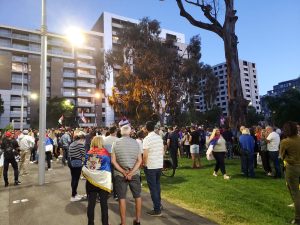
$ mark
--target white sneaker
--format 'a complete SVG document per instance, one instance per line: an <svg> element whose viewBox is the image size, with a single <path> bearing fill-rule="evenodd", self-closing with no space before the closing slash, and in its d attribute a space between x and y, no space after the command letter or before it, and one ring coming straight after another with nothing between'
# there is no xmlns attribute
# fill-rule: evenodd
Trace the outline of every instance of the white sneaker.
<svg viewBox="0 0 300 225"><path fill-rule="evenodd" d="M52 171L53 169L52 168L48 168L48 171Z"/></svg>
<svg viewBox="0 0 300 225"><path fill-rule="evenodd" d="M224 177L225 180L229 180L230 178L231 177L225 174Z"/></svg>
<svg viewBox="0 0 300 225"><path fill-rule="evenodd" d="M272 173L270 171L268 174L267 172L267 176L272 176Z"/></svg>
<svg viewBox="0 0 300 225"><path fill-rule="evenodd" d="M289 207L294 207L294 203L293 203L289 205L287 206Z"/></svg>
<svg viewBox="0 0 300 225"><path fill-rule="evenodd" d="M215 173L214 171L213 176L217 177L218 176L216 172Z"/></svg>
<svg viewBox="0 0 300 225"><path fill-rule="evenodd" d="M82 196L78 195L74 196L76 197L71 197L70 201L72 202L76 202L82 200Z"/></svg>

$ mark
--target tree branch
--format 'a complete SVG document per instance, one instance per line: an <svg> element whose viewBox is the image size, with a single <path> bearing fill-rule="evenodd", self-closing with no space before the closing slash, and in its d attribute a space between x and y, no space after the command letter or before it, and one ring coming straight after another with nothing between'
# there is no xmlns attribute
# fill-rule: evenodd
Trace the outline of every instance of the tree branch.
<svg viewBox="0 0 300 225"><path fill-rule="evenodd" d="M216 25L214 24L210 24L202 22L197 20L186 11L183 5L182 0L176 0L177 3L180 10L180 15L184 17L193 25L203 29L211 31L215 33L221 37L222 39L223 37L222 29ZM191 1L186 0L185 1L189 3ZM196 4L197 6L197 3L193 3ZM212 15L211 17L213 18Z"/></svg>

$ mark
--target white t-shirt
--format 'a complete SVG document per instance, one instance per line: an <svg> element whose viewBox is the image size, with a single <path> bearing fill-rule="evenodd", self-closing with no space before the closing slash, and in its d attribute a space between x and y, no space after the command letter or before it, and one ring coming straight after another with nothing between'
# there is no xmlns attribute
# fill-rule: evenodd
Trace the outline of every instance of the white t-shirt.
<svg viewBox="0 0 300 225"><path fill-rule="evenodd" d="M164 147L162 138L154 132L151 132L144 138L143 143L143 147L144 151L146 148L148 151L148 158L146 164L148 169L158 169L163 168L163 163Z"/></svg>
<svg viewBox="0 0 300 225"><path fill-rule="evenodd" d="M270 141L267 145L267 150L270 151L278 151L279 149L280 140L280 136L275 132L274 131L272 132L268 135L267 140Z"/></svg>

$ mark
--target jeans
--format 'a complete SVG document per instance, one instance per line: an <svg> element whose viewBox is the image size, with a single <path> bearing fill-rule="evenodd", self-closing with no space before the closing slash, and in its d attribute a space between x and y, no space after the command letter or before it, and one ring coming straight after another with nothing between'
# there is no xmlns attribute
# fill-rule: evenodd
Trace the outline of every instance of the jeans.
<svg viewBox="0 0 300 225"><path fill-rule="evenodd" d="M219 168L224 176L225 173L226 175L225 162L225 152L214 152L213 150L213 155L216 161L216 163L214 171L217 172L218 172Z"/></svg>
<svg viewBox="0 0 300 225"><path fill-rule="evenodd" d="M275 178L280 178L281 176L281 172L279 160L279 151L268 151L268 153L270 161L272 161L275 169Z"/></svg>
<svg viewBox="0 0 300 225"><path fill-rule="evenodd" d="M88 197L87 218L88 216L88 225L94 225L94 219L96 200L98 195L99 195L100 201L101 211L101 215L102 225L108 225L108 204L107 202L109 193L106 191L100 189L96 192L97 191L89 192L87 193Z"/></svg>
<svg viewBox="0 0 300 225"><path fill-rule="evenodd" d="M77 189L81 173L82 169L82 167L75 168L71 167L70 163L69 161L68 165L70 169L71 175L71 183L72 193L72 197L75 197L77 194Z"/></svg>
<svg viewBox="0 0 300 225"><path fill-rule="evenodd" d="M255 176L254 169L254 153L250 153L246 151L242 151L241 154L241 159L243 164L242 169L243 167L244 171L242 171L247 177L250 176L248 177L253 177Z"/></svg>
<svg viewBox="0 0 300 225"><path fill-rule="evenodd" d="M67 146L63 146L63 151L62 164L65 165L66 165L66 162L68 158L68 151L69 147Z"/></svg>
<svg viewBox="0 0 300 225"><path fill-rule="evenodd" d="M300 165L288 165L287 164L286 169L285 177L290 194L295 205L295 220L300 221L300 192L299 187L300 169Z"/></svg>
<svg viewBox="0 0 300 225"><path fill-rule="evenodd" d="M17 162L16 162L15 158L11 158L13 159L4 159L3 173L3 177L6 184L8 184L8 173L9 163L11 164L14 170L14 180L17 181L18 181L18 175L19 175Z"/></svg>
<svg viewBox="0 0 300 225"><path fill-rule="evenodd" d="M36 153L37 149L35 147L30 150L31 151L30 160L30 161L34 162L36 159Z"/></svg>
<svg viewBox="0 0 300 225"><path fill-rule="evenodd" d="M146 177L147 183L149 188L151 197L154 207L154 211L156 212L160 212L161 210L161 190L160 185L161 169L147 169L146 166L144 170Z"/></svg>

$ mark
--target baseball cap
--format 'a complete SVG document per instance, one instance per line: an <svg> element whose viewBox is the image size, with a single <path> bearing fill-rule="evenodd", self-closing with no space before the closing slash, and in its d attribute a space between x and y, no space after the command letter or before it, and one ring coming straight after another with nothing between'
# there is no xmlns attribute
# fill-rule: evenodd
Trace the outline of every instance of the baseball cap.
<svg viewBox="0 0 300 225"><path fill-rule="evenodd" d="M6 138L7 137L11 137L12 135L12 133L8 131L5 133Z"/></svg>

